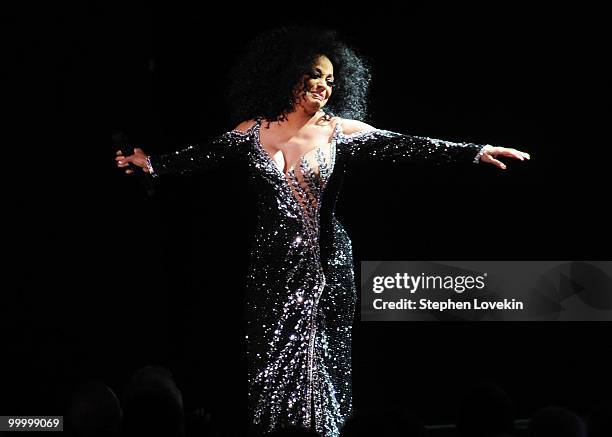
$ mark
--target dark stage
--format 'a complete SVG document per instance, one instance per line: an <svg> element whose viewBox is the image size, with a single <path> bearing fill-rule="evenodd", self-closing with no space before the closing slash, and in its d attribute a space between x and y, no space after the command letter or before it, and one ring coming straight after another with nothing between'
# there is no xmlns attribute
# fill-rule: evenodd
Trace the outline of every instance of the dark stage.
<svg viewBox="0 0 612 437"><path fill-rule="evenodd" d="M335 29L370 62L373 71L369 123L377 127L410 134L518 148L532 154L530 163L511 162L505 173L491 166L358 165L345 181L337 212L353 242L357 278L360 260L610 260L609 178L610 144L604 128L609 122L609 79L603 67L602 31L594 14L570 10L538 10L530 6L391 6L378 3L365 7L316 3L209 7L168 4L161 8L101 3L23 8L9 12L11 51L7 89L11 107L5 151L9 200L9 283L2 306L3 373L1 414L62 415L77 383L100 378L119 394L133 371L152 362L170 368L184 397L187 415L201 407L225 417L247 409L242 343L243 291L255 207L245 175L229 167L190 177L169 176L156 181L156 195L148 198L136 179L116 169L111 135L122 130L148 153L166 152L211 138L234 127L225 103L228 69L244 44L261 31L287 24L306 24ZM496 381L516 403L516 418L529 418L537 409L553 403L586 415L593 406L612 397L610 322L472 323L362 323L356 313L353 343L354 407L403 406L417 412L427 425L455 423L457 406L464 389L483 377Z"/></svg>

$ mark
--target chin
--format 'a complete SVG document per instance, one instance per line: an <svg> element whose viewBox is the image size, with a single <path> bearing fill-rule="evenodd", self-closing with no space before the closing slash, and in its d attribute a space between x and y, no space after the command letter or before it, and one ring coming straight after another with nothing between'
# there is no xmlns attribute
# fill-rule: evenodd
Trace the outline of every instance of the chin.
<svg viewBox="0 0 612 437"><path fill-rule="evenodd" d="M320 110L324 107L325 103L318 100L312 100L304 102L303 102L302 106L304 110L310 113L315 113Z"/></svg>
<svg viewBox="0 0 612 437"><path fill-rule="evenodd" d="M313 106L315 106L319 109L321 109L326 106L327 100L322 101L317 99L313 99Z"/></svg>

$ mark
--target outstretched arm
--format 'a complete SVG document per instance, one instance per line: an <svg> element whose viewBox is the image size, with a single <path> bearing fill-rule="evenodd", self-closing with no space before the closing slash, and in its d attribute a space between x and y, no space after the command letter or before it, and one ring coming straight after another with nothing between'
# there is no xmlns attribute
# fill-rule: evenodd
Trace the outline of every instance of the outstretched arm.
<svg viewBox="0 0 612 437"><path fill-rule="evenodd" d="M241 130L242 123L234 130L226 132L203 144L191 145L170 153L157 155L147 155L142 149L134 148L134 154L129 156L123 156L119 151L116 159L118 167L126 169L126 173L130 174L134 171L128 168L130 164L135 165L155 177L164 174L186 174L215 167L229 160L240 159L244 157L246 153L244 147L250 137L251 130Z"/></svg>
<svg viewBox="0 0 612 437"><path fill-rule="evenodd" d="M480 145L472 143L453 142L424 137L413 136L375 128L367 124L353 120L342 120L343 133L338 145L338 152L353 160L389 160L393 162L412 161L430 161L438 163L463 162L486 162L497 166L502 169L506 168L505 164L496 158L502 156L521 160L530 159L529 154L512 148L496 147L489 145Z"/></svg>

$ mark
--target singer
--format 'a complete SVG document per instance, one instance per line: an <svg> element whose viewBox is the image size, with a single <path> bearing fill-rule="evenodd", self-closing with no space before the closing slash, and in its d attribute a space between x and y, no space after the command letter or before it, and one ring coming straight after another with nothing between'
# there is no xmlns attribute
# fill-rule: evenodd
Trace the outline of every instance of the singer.
<svg viewBox="0 0 612 437"><path fill-rule="evenodd" d="M522 160L530 159L528 154L511 148L452 142L377 129L363 122L370 79L369 69L355 51L339 40L334 32L303 28L282 28L261 35L250 44L234 70L229 96L238 125L208 142L159 156L147 154L138 147L130 157L117 152L116 165L131 174L130 163L157 178L165 174L202 171L215 166L243 163L247 166L258 203L258 214L247 281L247 335L249 416L254 428L265 432L290 424L311 428L326 437L337 437L343 424L352 411L351 372L351 332L356 300L351 242L334 211L341 180L351 162L358 160L381 160L393 162L430 161L437 163L486 163L505 169L500 157Z"/></svg>

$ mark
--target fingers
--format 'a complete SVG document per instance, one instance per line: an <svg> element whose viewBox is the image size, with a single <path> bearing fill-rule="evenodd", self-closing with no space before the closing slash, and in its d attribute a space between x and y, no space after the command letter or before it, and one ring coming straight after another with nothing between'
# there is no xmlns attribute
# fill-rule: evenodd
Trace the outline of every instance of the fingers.
<svg viewBox="0 0 612 437"><path fill-rule="evenodd" d="M132 158L126 158L126 157L122 155L115 157L116 163L118 168L123 169L125 169L125 173L129 175L134 173L134 171L131 167Z"/></svg>
<svg viewBox="0 0 612 437"><path fill-rule="evenodd" d="M120 155L115 158L115 162L116 161L118 167L123 168L123 167L127 167L133 162L133 158L131 157L126 157L122 155Z"/></svg>
<svg viewBox="0 0 612 437"><path fill-rule="evenodd" d="M492 164L498 167L503 170L504 170L507 168L505 164L502 162L494 158L490 155L486 158L485 162Z"/></svg>
<svg viewBox="0 0 612 437"><path fill-rule="evenodd" d="M134 173L134 169L130 167L134 160L134 154L127 157L123 155L122 150L117 150L115 159L117 167L120 168L125 169L125 173L129 175ZM134 151L139 150L138 148Z"/></svg>
<svg viewBox="0 0 612 437"><path fill-rule="evenodd" d="M523 161L526 159L523 155L513 149L508 149L506 153L504 153L504 157L505 156Z"/></svg>
<svg viewBox="0 0 612 437"><path fill-rule="evenodd" d="M500 155L520 160L522 161L531 159L528 153L520 151L516 149L510 148L499 147L493 149L490 153L494 156Z"/></svg>
<svg viewBox="0 0 612 437"><path fill-rule="evenodd" d="M121 150L117 150L115 154L118 156L116 157L124 157L126 158L132 156L132 154L126 154Z"/></svg>
<svg viewBox="0 0 612 437"><path fill-rule="evenodd" d="M504 149L503 153L501 153L505 156L509 157L523 161L530 158L529 154L519 151L515 149Z"/></svg>
<svg viewBox="0 0 612 437"><path fill-rule="evenodd" d="M517 150L516 149L500 147L494 147L487 152L481 159L486 162L494 165L503 170L507 169L507 165L495 158L495 156L502 156L520 160L522 161L531 159L528 153Z"/></svg>

